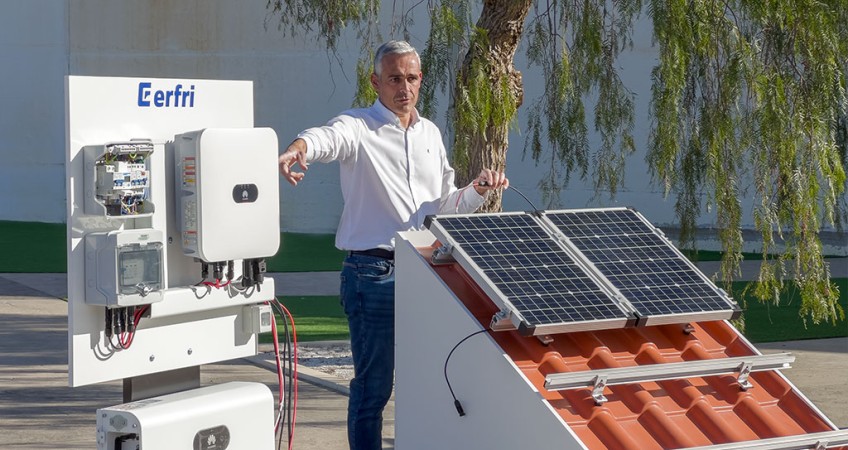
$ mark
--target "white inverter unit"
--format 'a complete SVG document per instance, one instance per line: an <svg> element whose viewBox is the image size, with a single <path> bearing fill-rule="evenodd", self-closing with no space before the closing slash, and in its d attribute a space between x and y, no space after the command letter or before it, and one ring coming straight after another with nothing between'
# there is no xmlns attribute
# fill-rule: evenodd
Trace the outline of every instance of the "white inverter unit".
<svg viewBox="0 0 848 450"><path fill-rule="evenodd" d="M278 143L276 134L271 128L208 128L175 136L177 217L183 250L186 255L210 262L269 257L277 253L280 241L279 208Z"/></svg>

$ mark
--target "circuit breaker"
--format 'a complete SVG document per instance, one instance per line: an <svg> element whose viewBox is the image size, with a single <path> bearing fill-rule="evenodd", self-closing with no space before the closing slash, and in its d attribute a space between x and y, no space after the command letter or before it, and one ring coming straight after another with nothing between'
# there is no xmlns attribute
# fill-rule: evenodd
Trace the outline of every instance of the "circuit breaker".
<svg viewBox="0 0 848 450"><path fill-rule="evenodd" d="M85 148L86 170L86 193L85 210L87 214L104 216L122 219L135 218L151 215L156 209L151 201L150 190L151 185L150 158L155 146L150 139L139 139L122 142L114 142L103 145L91 146Z"/></svg>
<svg viewBox="0 0 848 450"><path fill-rule="evenodd" d="M117 230L106 232L96 232L88 234L85 239L86 251L86 271L89 275L86 285L86 303L111 307L122 307L156 303L162 299L161 291L165 285L164 275L163 234L159 229L137 229L135 230Z"/></svg>
<svg viewBox="0 0 848 450"><path fill-rule="evenodd" d="M270 257L277 253L280 241L279 206L278 145L276 133L270 128L208 128L175 136L177 213L183 250L186 255L210 262Z"/></svg>

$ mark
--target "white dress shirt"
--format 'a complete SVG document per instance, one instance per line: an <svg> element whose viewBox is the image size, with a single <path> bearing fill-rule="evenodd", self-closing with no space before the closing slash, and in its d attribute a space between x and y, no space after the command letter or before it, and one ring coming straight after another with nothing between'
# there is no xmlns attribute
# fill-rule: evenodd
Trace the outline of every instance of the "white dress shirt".
<svg viewBox="0 0 848 450"><path fill-rule="evenodd" d="M449 164L439 129L435 124L413 112L408 129L402 128L398 117L378 100L369 108L347 110L328 122L326 126L307 129L298 136L307 143L307 162L340 162L340 178L344 207L336 235L336 246L342 250L364 250L374 248L394 249L395 232L422 229L426 216L438 213L471 213L482 205L484 198L471 186L458 190L454 184L454 171Z"/></svg>

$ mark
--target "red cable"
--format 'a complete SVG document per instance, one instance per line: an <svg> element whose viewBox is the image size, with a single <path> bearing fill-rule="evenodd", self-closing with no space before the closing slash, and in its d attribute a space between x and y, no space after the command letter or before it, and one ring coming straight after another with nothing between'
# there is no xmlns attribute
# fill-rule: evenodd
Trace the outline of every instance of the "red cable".
<svg viewBox="0 0 848 450"><path fill-rule="evenodd" d="M272 309L271 313L273 319L271 323L273 338L275 357L278 379L278 398L281 406L283 402L283 377L281 363L279 353L279 342L277 332L276 319ZM275 435L279 430L279 428L282 423L281 414L277 419L277 423L275 426Z"/></svg>
<svg viewBox="0 0 848 450"><path fill-rule="evenodd" d="M216 279L215 283L204 281L203 283L204 285L212 287L219 289L225 287L231 283L232 282L228 280L228 281L222 284L220 279Z"/></svg>
<svg viewBox="0 0 848 450"><path fill-rule="evenodd" d="M462 197L467 189L473 185L468 185L461 189L458 194L455 206L455 211L453 212L457 213L458 211L458 207Z"/></svg>
<svg viewBox="0 0 848 450"><path fill-rule="evenodd" d="M135 332L135 328L137 328L144 313L149 309L150 305L145 305L134 312L133 316L134 330L122 333L118 336L120 345L124 349L129 349L132 344L134 340ZM126 335L125 339L122 337Z"/></svg>
<svg viewBox="0 0 848 450"><path fill-rule="evenodd" d="M296 423L297 404L298 394L298 374L297 367L298 365L297 338L295 322L289 310L277 300L277 304L281 307L288 317L292 326L293 344L293 354L294 360L293 369L293 389L294 393L292 417L291 422L292 430L292 434L289 440L289 450L291 450L293 446L293 440Z"/></svg>

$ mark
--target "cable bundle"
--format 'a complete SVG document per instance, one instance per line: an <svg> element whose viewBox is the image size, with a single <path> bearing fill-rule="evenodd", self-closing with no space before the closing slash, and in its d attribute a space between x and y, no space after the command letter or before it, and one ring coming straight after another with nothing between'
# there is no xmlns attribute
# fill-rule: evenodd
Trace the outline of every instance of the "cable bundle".
<svg viewBox="0 0 848 450"><path fill-rule="evenodd" d="M275 424L275 434L278 438L277 449L281 449L283 436L283 425L285 424L289 450L293 448L293 439L296 421L298 383L297 370L297 338L294 320L288 309L275 299L269 303L275 313L275 318L271 321L279 387L278 395L279 401L278 415ZM285 339L283 348L281 350L276 321L277 313L282 318ZM281 353L286 356L281 359Z"/></svg>

